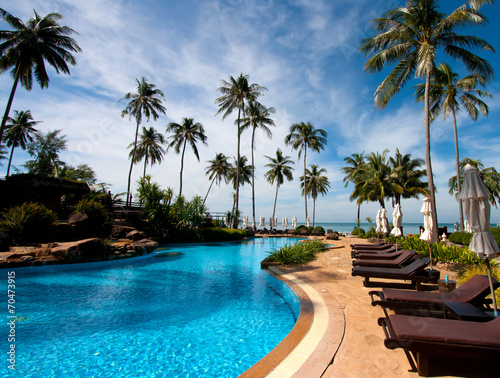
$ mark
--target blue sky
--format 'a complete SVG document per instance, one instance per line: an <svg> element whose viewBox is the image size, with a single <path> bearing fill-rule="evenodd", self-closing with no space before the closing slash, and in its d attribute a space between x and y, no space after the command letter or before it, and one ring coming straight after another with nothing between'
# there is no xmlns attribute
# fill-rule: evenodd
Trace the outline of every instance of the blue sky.
<svg viewBox="0 0 500 378"><path fill-rule="evenodd" d="M166 116L146 124L164 133L168 122L180 122L183 117L190 117L203 124L208 138L208 147L200 146L200 163L190 151L186 152L183 192L189 199L195 195L205 195L210 182L204 174L205 162L221 152L229 156L236 156L236 130L232 116L223 121L215 104L221 80L244 73L250 76L250 82L265 86L268 90L260 101L266 106L276 108L272 140L257 131L256 166L256 217L272 215L275 189L264 179L266 155L274 156L279 147L296 162L294 181L283 185L278 194L277 216L304 219L304 203L298 182L303 162L283 143L291 124L303 121L328 131L328 145L323 153L308 153L308 164L316 164L326 169L331 188L327 196L317 198L316 222L355 222L357 205L348 201L353 186L345 188L340 170L344 165L343 159L353 153L389 150L392 156L396 148L415 157L424 158L423 116L419 112L422 106L415 103L411 87L421 81L415 79L381 111L373 108L373 92L390 70L371 75L363 72L365 57L358 52L361 39L372 35L369 22L388 9L404 4L403 0L286 0L247 1L225 0L184 1L162 0L128 1L117 0L53 1L3 0L2 8L26 21L35 9L41 15L55 10L63 15L61 23L79 32L74 37L83 51L77 55L77 65L71 68L71 75L58 75L49 67L50 87L43 91L35 85L31 92L18 88L12 109L21 110L30 109L41 131L62 129L68 140L68 150L61 155L62 160L72 165L87 163L95 170L99 181L110 184L113 193L125 192L129 165L127 147L134 139L135 121L119 116L127 103L119 100L128 92L135 91L135 79L144 76L165 93ZM462 112L459 116L460 156L481 159L485 166L500 169L500 111L498 103L500 59L497 53L477 52L494 66L497 76L485 89L495 96L488 100L490 115L474 123ZM458 204L448 193L447 181L454 173L454 150L452 122L439 120L432 127L432 161L437 189L438 221L447 223L458 221ZM147 170L163 188L169 186L178 192L180 156L169 150L163 163ZM483 37L498 50L500 46L500 8L487 5L482 9L489 19L488 25L462 32ZM226 211L231 208L232 188L224 184L213 188L206 203L211 211ZM421 200L403 200L402 208L404 222L421 222ZM251 187L247 185L241 189L240 208L244 215L251 215ZM5 74L0 77L0 103L5 105L12 83L12 76ZM464 0L441 0L441 8L446 14L463 4ZM379 204L362 205L361 219L375 216ZM242 135L242 153L250 158L250 131ZM13 165L19 167L27 159L26 154L16 150ZM492 223L500 222L500 210L492 209ZM143 173L140 165L133 170L134 182ZM462 75L467 74L459 64L452 62L453 68ZM0 169L0 174L5 174L5 164ZM436 61L444 61L441 53ZM312 216L312 200L308 210Z"/></svg>

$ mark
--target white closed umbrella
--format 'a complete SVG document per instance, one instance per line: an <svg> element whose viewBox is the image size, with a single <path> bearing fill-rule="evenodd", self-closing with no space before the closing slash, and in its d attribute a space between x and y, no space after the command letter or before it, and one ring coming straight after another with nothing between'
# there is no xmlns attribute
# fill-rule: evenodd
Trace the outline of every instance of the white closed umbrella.
<svg viewBox="0 0 500 378"><path fill-rule="evenodd" d="M310 218L311 217L307 216L306 221L306 227L310 227Z"/></svg>
<svg viewBox="0 0 500 378"><path fill-rule="evenodd" d="M288 225L288 218L286 217L284 218L285 222L284 227L286 227L287 229Z"/></svg>
<svg viewBox="0 0 500 378"><path fill-rule="evenodd" d="M282 227L285 227L285 217L283 217L282 220Z"/></svg>
<svg viewBox="0 0 500 378"><path fill-rule="evenodd" d="M292 219L292 227L295 228L297 227L297 218L295 215Z"/></svg>
<svg viewBox="0 0 500 378"><path fill-rule="evenodd" d="M265 225L264 217L262 216L260 216L260 220L259 227L264 227Z"/></svg>
<svg viewBox="0 0 500 378"><path fill-rule="evenodd" d="M386 209L382 209L381 213L382 231L383 234L385 235L389 233L388 224L387 211Z"/></svg>
<svg viewBox="0 0 500 378"><path fill-rule="evenodd" d="M278 219L276 216L274 219L274 227L277 227L278 223Z"/></svg>
<svg viewBox="0 0 500 378"><path fill-rule="evenodd" d="M498 316L495 294L492 282L489 260L495 257L500 250L490 230L490 216L491 208L488 200L489 193L480 177L478 170L468 163L464 168L464 182L459 198L463 201L464 213L470 227L474 233L469 248L472 252L476 253L479 257L485 259L493 302L495 316Z"/></svg>
<svg viewBox="0 0 500 378"><path fill-rule="evenodd" d="M380 209L377 211L376 220L376 233L379 234L382 232L382 219L381 217L382 213Z"/></svg>
<svg viewBox="0 0 500 378"><path fill-rule="evenodd" d="M468 233L472 233L472 231L469 223L466 219L464 222L464 232Z"/></svg>
<svg viewBox="0 0 500 378"><path fill-rule="evenodd" d="M431 244L438 241L437 240L434 235L433 230L435 226L432 219L432 212L431 199L428 197L424 198L422 207L420 212L424 215L424 232L421 234L420 239L426 242L429 246L429 254L431 259L430 266L431 271L432 269L432 251Z"/></svg>
<svg viewBox="0 0 500 378"><path fill-rule="evenodd" d="M247 227L248 225L248 216L245 216L243 219L243 227Z"/></svg>
<svg viewBox="0 0 500 378"><path fill-rule="evenodd" d="M394 226L390 234L396 237L396 251L397 249L397 241L400 236L402 236L401 226L402 224L402 214L400 206L400 204L396 204L392 215L393 215L393 226Z"/></svg>
<svg viewBox="0 0 500 378"><path fill-rule="evenodd" d="M227 217L224 217L223 220L224 225L227 227Z"/></svg>

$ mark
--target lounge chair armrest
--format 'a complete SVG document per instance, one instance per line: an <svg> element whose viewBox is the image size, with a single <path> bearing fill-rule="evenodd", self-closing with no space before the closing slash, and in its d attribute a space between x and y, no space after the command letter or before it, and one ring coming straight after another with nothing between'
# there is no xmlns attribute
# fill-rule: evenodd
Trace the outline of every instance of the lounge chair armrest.
<svg viewBox="0 0 500 378"><path fill-rule="evenodd" d="M369 294L371 298L371 302L372 306L376 306L380 301L375 299L374 298L373 296L375 295L379 297L381 300L385 300L384 296L382 291L370 291Z"/></svg>

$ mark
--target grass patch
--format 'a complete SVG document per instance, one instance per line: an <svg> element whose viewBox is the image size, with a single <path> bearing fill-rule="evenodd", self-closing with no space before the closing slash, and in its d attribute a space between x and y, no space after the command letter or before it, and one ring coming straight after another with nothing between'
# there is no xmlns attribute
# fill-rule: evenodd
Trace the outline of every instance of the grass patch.
<svg viewBox="0 0 500 378"><path fill-rule="evenodd" d="M283 265L295 265L304 264L315 259L317 253L324 251L325 246L322 242L316 241L307 241L305 242L291 245L287 245L278 249L275 249L270 252L267 259L272 262L277 262Z"/></svg>

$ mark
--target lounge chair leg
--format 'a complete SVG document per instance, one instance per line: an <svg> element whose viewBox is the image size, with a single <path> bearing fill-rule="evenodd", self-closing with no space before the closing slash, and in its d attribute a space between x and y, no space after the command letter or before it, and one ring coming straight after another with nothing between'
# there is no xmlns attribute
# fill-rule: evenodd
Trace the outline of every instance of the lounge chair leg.
<svg viewBox="0 0 500 378"><path fill-rule="evenodd" d="M364 283L362 284L366 287L369 287L369 277L365 277Z"/></svg>
<svg viewBox="0 0 500 378"><path fill-rule="evenodd" d="M404 349L404 351L406 355L411 367L411 371L416 372L418 371L417 366L416 367L414 356L413 357L411 352L406 349Z"/></svg>
<svg viewBox="0 0 500 378"><path fill-rule="evenodd" d="M418 376L428 377L429 375L429 364L428 357L429 357L427 353L417 352L417 356Z"/></svg>

